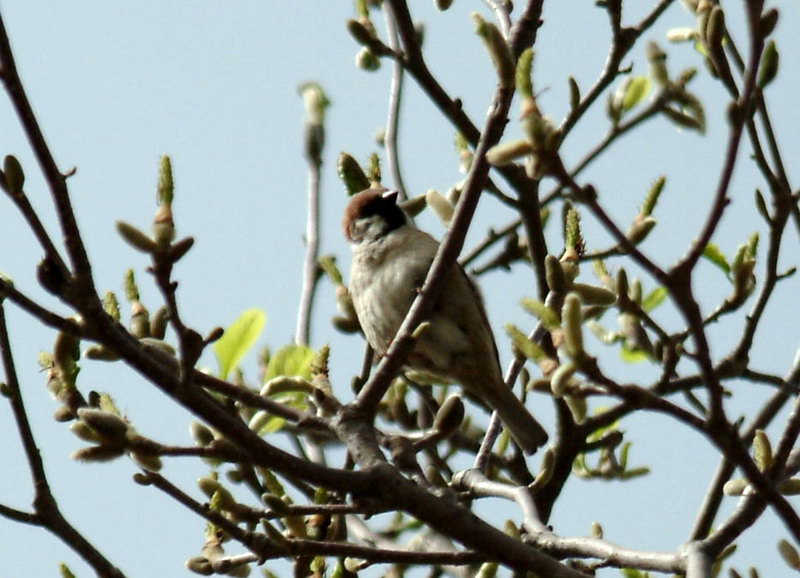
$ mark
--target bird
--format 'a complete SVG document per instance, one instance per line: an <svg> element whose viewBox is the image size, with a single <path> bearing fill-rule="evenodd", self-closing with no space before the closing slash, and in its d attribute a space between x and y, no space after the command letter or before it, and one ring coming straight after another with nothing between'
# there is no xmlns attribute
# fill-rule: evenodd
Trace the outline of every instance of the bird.
<svg viewBox="0 0 800 578"><path fill-rule="evenodd" d="M367 342L379 356L384 356L423 284L440 244L432 236L416 227L398 204L398 193L380 188L370 188L353 195L344 212L343 224L344 234L352 249L349 290L357 317ZM496 345L480 293L460 264L454 262L447 271L442 290L432 307L428 326L421 332L405 362L407 368L434 375L446 381L459 383L467 393L498 413L501 420L518 446L529 455L547 442L547 433L504 382Z"/></svg>

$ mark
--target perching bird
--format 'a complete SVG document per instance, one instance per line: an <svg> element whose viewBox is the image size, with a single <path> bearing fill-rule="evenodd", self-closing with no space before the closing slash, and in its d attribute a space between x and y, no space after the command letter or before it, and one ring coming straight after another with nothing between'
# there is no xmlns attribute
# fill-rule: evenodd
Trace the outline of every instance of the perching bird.
<svg viewBox="0 0 800 578"><path fill-rule="evenodd" d="M368 342L379 356L385 354L423 283L439 246L438 242L428 234L416 228L397 204L397 193L378 189L368 189L353 196L346 209L343 223L345 235L352 245L353 255L349 289L358 319ZM408 367L459 383L473 396L495 410L517 444L527 453L532 453L547 441L547 434L503 381L496 347L486 313L477 289L459 264L454 263L449 271L440 295L437 299L429 319L430 324L421 334L406 361Z"/></svg>

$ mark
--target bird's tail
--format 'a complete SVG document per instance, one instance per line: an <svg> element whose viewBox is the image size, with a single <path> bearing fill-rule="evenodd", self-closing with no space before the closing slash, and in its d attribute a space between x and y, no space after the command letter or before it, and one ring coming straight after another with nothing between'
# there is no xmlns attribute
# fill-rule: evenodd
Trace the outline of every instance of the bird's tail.
<svg viewBox="0 0 800 578"><path fill-rule="evenodd" d="M501 420L514 440L526 454L531 454L547 442L548 436L541 424L531 415L522 403L505 384L492 390L490 399L486 400L498 414Z"/></svg>

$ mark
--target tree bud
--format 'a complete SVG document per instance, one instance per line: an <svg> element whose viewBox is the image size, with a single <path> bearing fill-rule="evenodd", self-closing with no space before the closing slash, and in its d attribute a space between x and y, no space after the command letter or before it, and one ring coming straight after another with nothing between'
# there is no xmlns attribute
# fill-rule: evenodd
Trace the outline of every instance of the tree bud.
<svg viewBox="0 0 800 578"><path fill-rule="evenodd" d="M461 425L465 414L464 405L459 394L451 394L444 402L437 413L433 425L433 429L440 433L444 437L448 437L457 431Z"/></svg>
<svg viewBox="0 0 800 578"><path fill-rule="evenodd" d="M611 306L616 302L617 296L614 292L603 287L596 286L580 283L573 283L571 290L578 294L583 304L588 305Z"/></svg>
<svg viewBox="0 0 800 578"><path fill-rule="evenodd" d="M503 166L509 164L519 158L533 153L534 149L529 141L524 138L519 140L497 144L488 151L486 157L490 164L494 166Z"/></svg>
<svg viewBox="0 0 800 578"><path fill-rule="evenodd" d="M572 378L578 367L570 361L559 366L552 375L550 381L550 388L554 397L558 398L563 397L568 390L572 380Z"/></svg>
<svg viewBox="0 0 800 578"><path fill-rule="evenodd" d="M123 239L133 248L146 253L152 253L156 251L157 247L156 242L144 232L134 226L123 221L117 221L116 226L118 232Z"/></svg>
<svg viewBox="0 0 800 578"><path fill-rule="evenodd" d="M162 459L157 455L142 454L135 452L130 452L129 454L132 460L141 468L151 472L158 472L162 467Z"/></svg>
<svg viewBox="0 0 800 578"><path fill-rule="evenodd" d="M116 361L120 359L118 355L104 346L105 345L91 345L83 353L83 357L86 359L104 361Z"/></svg>
<svg viewBox="0 0 800 578"><path fill-rule="evenodd" d="M79 449L71 454L72 459L85 462L108 462L122 456L124 452L124 448L104 445L98 445Z"/></svg>
<svg viewBox="0 0 800 578"><path fill-rule="evenodd" d="M346 153L341 153L338 159L337 166L337 171L340 178L344 184L348 195L351 196L370 188L370 182L366 175L355 159L350 155Z"/></svg>
<svg viewBox="0 0 800 578"><path fill-rule="evenodd" d="M7 155L4 160L3 170L2 175L3 175L2 184L4 189L11 195L18 195L22 194L25 180L24 172L17 158L12 155Z"/></svg>
<svg viewBox="0 0 800 578"><path fill-rule="evenodd" d="M567 287L567 280L562 265L554 255L546 255L544 263L545 267L546 279L549 288L552 293L560 294L565 292Z"/></svg>
<svg viewBox="0 0 800 578"><path fill-rule="evenodd" d="M500 32L494 24L485 20L479 13L473 12L472 17L476 27L476 32L483 40L485 45L491 56L495 69L497 73L500 86L504 88L513 88L515 84L516 68L511 55L508 45Z"/></svg>
<svg viewBox="0 0 800 578"><path fill-rule="evenodd" d="M454 213L454 207L448 200L437 191L432 189L427 192L425 196L426 202L436 214L445 226L449 226L449 225Z"/></svg>
<svg viewBox="0 0 800 578"><path fill-rule="evenodd" d="M566 296L562 312L562 320L564 331L565 344L568 354L574 359L580 358L584 355L582 329L581 322L581 301L577 294L571 293Z"/></svg>
<svg viewBox="0 0 800 578"><path fill-rule="evenodd" d="M128 423L118 416L110 412L103 410L91 408L79 408L77 414L79 419L97 433L100 442L105 445L125 445L128 432L130 427Z"/></svg>
<svg viewBox="0 0 800 578"><path fill-rule="evenodd" d="M767 44L763 52L758 74L758 87L762 89L774 80L778 72L780 61L780 56L775 40L770 40Z"/></svg>
<svg viewBox="0 0 800 578"><path fill-rule="evenodd" d="M355 62L357 67L367 71L374 71L379 69L381 64L380 58L373 53L369 48L364 47L357 53Z"/></svg>
<svg viewBox="0 0 800 578"><path fill-rule="evenodd" d="M800 570L800 555L795 547L785 539L781 539L778 544L778 549L782 557L789 567L795 570Z"/></svg>

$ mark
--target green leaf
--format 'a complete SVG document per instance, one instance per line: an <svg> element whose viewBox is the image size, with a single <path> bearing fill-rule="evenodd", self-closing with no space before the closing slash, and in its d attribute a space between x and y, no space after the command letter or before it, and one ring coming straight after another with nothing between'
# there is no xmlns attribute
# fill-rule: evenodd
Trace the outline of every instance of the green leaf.
<svg viewBox="0 0 800 578"><path fill-rule="evenodd" d="M328 276L335 286L340 286L344 284L341 272L337 265L335 256L328 255L319 257L318 264L324 273Z"/></svg>
<svg viewBox="0 0 800 578"><path fill-rule="evenodd" d="M658 287L649 293L642 301L642 309L646 312L651 312L665 300L668 294L668 290L664 287Z"/></svg>
<svg viewBox="0 0 800 578"><path fill-rule="evenodd" d="M521 305L525 311L537 317L542 323L546 329L551 330L560 326L560 322L558 314L552 309L540 301L532 298L522 298Z"/></svg>
<svg viewBox="0 0 800 578"><path fill-rule="evenodd" d="M620 355L621 359L627 363L640 363L649 360L650 356L645 352L641 350L635 350L623 345L620 350Z"/></svg>
<svg viewBox="0 0 800 578"><path fill-rule="evenodd" d="M623 111L629 111L641 102L649 94L651 87L651 81L649 77L644 76L632 77L625 87L622 102Z"/></svg>
<svg viewBox="0 0 800 578"><path fill-rule="evenodd" d="M285 418L278 416L271 416L267 421L264 426L260 428L256 433L261 436L276 432L283 428L287 420Z"/></svg>
<svg viewBox="0 0 800 578"><path fill-rule="evenodd" d="M530 339L517 327L513 323L508 323L505 327L507 333L512 340L512 346L516 354L523 356L534 361L538 361L546 357L546 355L539 345Z"/></svg>
<svg viewBox="0 0 800 578"><path fill-rule="evenodd" d="M233 369L237 367L244 356L255 343L262 331L266 322L266 313L259 309L251 309L246 311L232 324L226 329L222 337L214 343L213 347L219 366L219 377L224 380Z"/></svg>
<svg viewBox="0 0 800 578"><path fill-rule="evenodd" d="M264 383L277 376L298 376L311 380L311 374L310 368L312 363L316 357L316 352L312 349L303 345L287 345L278 350L271 358L264 376Z"/></svg>
<svg viewBox="0 0 800 578"><path fill-rule="evenodd" d="M712 243L708 243L703 251L703 256L717 266L726 273L726 275L730 274L730 266L725 256L717 246Z"/></svg>

